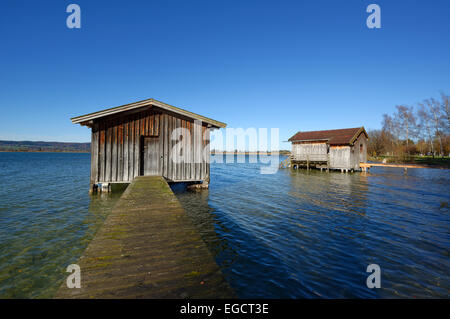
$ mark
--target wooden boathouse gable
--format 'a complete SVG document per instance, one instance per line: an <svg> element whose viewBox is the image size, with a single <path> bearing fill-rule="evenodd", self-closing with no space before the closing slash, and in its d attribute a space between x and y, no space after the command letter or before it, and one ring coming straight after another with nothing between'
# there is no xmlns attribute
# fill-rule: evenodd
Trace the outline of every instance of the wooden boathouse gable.
<svg viewBox="0 0 450 319"><path fill-rule="evenodd" d="M110 183L130 183L135 177L152 175L163 176L168 182L201 182L205 184L209 183L209 146L211 130L226 127L226 124L153 99L149 99L72 118L72 123L88 126L92 129L91 140L91 160L90 189L95 190L101 185L103 190L110 190ZM185 137L181 135L173 140L173 133L177 129L181 132L190 132Z"/></svg>

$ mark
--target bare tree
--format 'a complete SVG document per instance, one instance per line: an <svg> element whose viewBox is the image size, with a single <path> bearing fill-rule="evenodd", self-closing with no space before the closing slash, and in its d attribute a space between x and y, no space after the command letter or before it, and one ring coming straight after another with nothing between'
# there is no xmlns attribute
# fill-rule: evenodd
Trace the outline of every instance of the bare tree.
<svg viewBox="0 0 450 319"><path fill-rule="evenodd" d="M402 105L396 106L397 112L394 117L398 122L400 131L406 141L406 151L409 155L409 144L410 138L414 138L416 134L416 121L413 109L414 108Z"/></svg>
<svg viewBox="0 0 450 319"><path fill-rule="evenodd" d="M397 155L430 152L434 156L437 154L443 155L450 153L450 124L449 95L441 92L440 99L430 98L418 104L418 108L402 105L396 106L396 111L391 115L383 113L382 128L381 132L373 131L370 133L375 137L370 146L373 153L378 154L381 152L388 153L391 151Z"/></svg>
<svg viewBox="0 0 450 319"><path fill-rule="evenodd" d="M430 151L433 157L434 157L434 147L433 143L432 124L432 120L431 116L428 111L427 107L422 103L419 103L418 115L419 119L419 130L424 139L428 140L428 141L430 145Z"/></svg>
<svg viewBox="0 0 450 319"><path fill-rule="evenodd" d="M394 120L391 116L387 114L383 114L382 127L382 131L389 135L391 138L390 137L391 147L391 151L393 152L395 147L395 143L397 143L398 139L397 130L398 132L397 127L394 122Z"/></svg>
<svg viewBox="0 0 450 319"><path fill-rule="evenodd" d="M446 134L449 134L450 124L450 118L449 101L450 97L442 92L441 93L441 100L442 98L441 105L441 112L446 120Z"/></svg>
<svg viewBox="0 0 450 319"><path fill-rule="evenodd" d="M370 130L369 129L368 134L370 137L368 141L367 150L368 154L372 156L377 156L384 154L386 151L386 139L387 135L386 137L385 131L381 130Z"/></svg>
<svg viewBox="0 0 450 319"><path fill-rule="evenodd" d="M436 137L438 138L440 149L440 153L442 157L444 153L443 149L442 136L443 120L442 122L443 117L440 111L441 111L440 104L438 101L433 98L424 101L424 103L428 108L429 109L432 116L432 120Z"/></svg>

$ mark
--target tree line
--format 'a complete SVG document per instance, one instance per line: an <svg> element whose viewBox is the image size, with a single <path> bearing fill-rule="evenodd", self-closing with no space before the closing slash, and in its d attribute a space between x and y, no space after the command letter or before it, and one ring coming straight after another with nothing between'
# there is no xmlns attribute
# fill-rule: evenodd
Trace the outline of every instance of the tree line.
<svg viewBox="0 0 450 319"><path fill-rule="evenodd" d="M413 155L424 155L444 157L442 156L449 156L450 150L450 126L449 95L441 93L439 98L430 98L423 101L412 106L402 105L397 105L394 114L383 114L382 124L382 128L378 130L371 130L368 132L369 136L368 153L371 156L386 156L407 157Z"/></svg>
<svg viewBox="0 0 450 319"><path fill-rule="evenodd" d="M0 140L0 152L64 152L90 152L90 143L77 143L55 142L31 141L8 141Z"/></svg>

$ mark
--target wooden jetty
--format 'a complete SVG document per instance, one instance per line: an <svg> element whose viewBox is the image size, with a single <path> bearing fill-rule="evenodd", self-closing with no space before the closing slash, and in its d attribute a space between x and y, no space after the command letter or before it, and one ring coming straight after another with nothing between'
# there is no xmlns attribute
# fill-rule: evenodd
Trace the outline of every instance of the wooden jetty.
<svg viewBox="0 0 450 319"><path fill-rule="evenodd" d="M213 257L189 218L162 176L137 176L127 188L112 211L94 237L77 263L81 269L81 288L67 288L65 280L55 297L60 298L99 298L103 299L116 298L227 298L234 297L234 293L225 280Z"/></svg>
<svg viewBox="0 0 450 319"><path fill-rule="evenodd" d="M431 166L412 164L397 164L381 163L377 163L361 162L360 165L360 169L361 167L362 171L366 171L372 167L380 167L399 168L403 168L405 172L409 168L434 168Z"/></svg>
<svg viewBox="0 0 450 319"><path fill-rule="evenodd" d="M408 168L442 168L438 167L423 165L415 164L400 164L380 163L364 162L360 162L359 165L360 171L366 172L372 167L378 167L399 168L403 168L406 173ZM291 156L280 162L279 167L282 168L291 168L297 169L297 162L293 161L293 157ZM326 166L321 166L319 165L314 168L320 168L320 170L325 169L329 172L329 168ZM341 169L341 172L348 172L348 170ZM310 167L308 162L307 169L311 168Z"/></svg>

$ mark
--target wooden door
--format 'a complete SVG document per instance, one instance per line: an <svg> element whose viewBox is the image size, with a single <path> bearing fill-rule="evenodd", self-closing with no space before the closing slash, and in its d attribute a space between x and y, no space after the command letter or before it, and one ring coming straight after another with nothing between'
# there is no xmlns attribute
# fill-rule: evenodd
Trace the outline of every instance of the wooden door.
<svg viewBox="0 0 450 319"><path fill-rule="evenodd" d="M159 154L159 137L145 137L143 136L141 140L142 144L141 153L141 175L161 175L160 168L160 159L162 154Z"/></svg>

